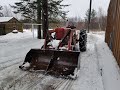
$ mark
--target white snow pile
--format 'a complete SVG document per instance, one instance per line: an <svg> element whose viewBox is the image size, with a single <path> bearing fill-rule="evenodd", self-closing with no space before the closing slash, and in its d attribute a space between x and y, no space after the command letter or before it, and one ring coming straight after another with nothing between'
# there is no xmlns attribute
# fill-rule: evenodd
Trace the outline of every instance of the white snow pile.
<svg viewBox="0 0 120 90"><path fill-rule="evenodd" d="M13 18L14 17L0 17L0 22L7 22Z"/></svg>
<svg viewBox="0 0 120 90"><path fill-rule="evenodd" d="M49 45L54 48L57 48L60 42L60 40L53 40L46 45Z"/></svg>
<svg viewBox="0 0 120 90"><path fill-rule="evenodd" d="M31 66L29 65L31 64L27 62L22 66L27 67Z"/></svg>
<svg viewBox="0 0 120 90"><path fill-rule="evenodd" d="M26 70L28 70L30 66L30 63L29 62L25 62L25 63L19 66L19 68L20 68L25 71Z"/></svg>
<svg viewBox="0 0 120 90"><path fill-rule="evenodd" d="M27 30L25 29L24 28L23 33L19 32L17 33L12 33L12 32L2 36L0 36L0 42L2 40L6 41L11 40L15 40L19 39L30 38L31 37L32 39L33 35L33 34L31 30ZM16 32L16 30L14 31ZM36 31L35 30L35 32L36 32ZM36 35L35 34L35 36L36 36Z"/></svg>
<svg viewBox="0 0 120 90"><path fill-rule="evenodd" d="M71 77L73 79L77 79L79 75L80 71L79 69L75 68L74 73L74 75L69 75L69 77Z"/></svg>
<svg viewBox="0 0 120 90"><path fill-rule="evenodd" d="M14 33L18 33L18 30L14 29L16 30L11 31Z"/></svg>
<svg viewBox="0 0 120 90"><path fill-rule="evenodd" d="M102 77L103 78L103 82L105 90L120 90L120 75L118 66L114 57L113 56L112 52L110 51L107 45L108 44L101 42L103 43L97 43L96 46L98 50L96 50L100 52L97 52L98 54L99 65L100 65Z"/></svg>
<svg viewBox="0 0 120 90"><path fill-rule="evenodd" d="M56 48L58 47L60 40L53 40L52 42L52 46Z"/></svg>

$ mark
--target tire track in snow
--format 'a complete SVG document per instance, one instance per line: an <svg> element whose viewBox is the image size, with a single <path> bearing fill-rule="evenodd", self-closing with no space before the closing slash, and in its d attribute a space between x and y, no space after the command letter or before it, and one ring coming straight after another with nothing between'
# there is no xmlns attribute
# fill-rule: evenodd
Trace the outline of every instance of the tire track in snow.
<svg viewBox="0 0 120 90"><path fill-rule="evenodd" d="M3 88L11 82L14 81L14 78L21 76L21 74L24 75L26 72L24 72L24 73L23 72L19 70L19 67L18 67L20 64L19 64L21 61L18 62L18 61L14 63L13 62L10 64L6 66L6 65L3 65L3 67L2 68L0 68L0 74L2 76L2 78L0 78L0 90L4 90ZM10 71L10 74L9 74ZM13 70L11 71L11 70ZM7 63L6 64L7 64ZM21 72L22 72L22 73ZM23 74L22 73L23 73ZM5 74L5 75L4 75Z"/></svg>
<svg viewBox="0 0 120 90"><path fill-rule="evenodd" d="M24 81L24 80L23 81L21 80L18 82L15 82L11 85L13 85L11 89L9 90L15 89L13 90L18 90L16 89L20 90L18 88L21 90L36 90L37 87L37 90L70 90L71 87L74 81L74 80L63 79L61 78L57 78L49 76L47 76L43 74L37 73L37 74L33 72L32 71L32 75L35 75L36 74L35 78L31 78L31 79L32 80L28 79L25 80L28 80L26 84ZM18 84L19 83L25 84L22 86L22 87L21 89L20 86L21 88L21 85L17 87L17 86L16 83ZM25 78L24 76L22 79L25 79ZM29 74L28 78L30 76ZM40 76L38 75L40 74ZM32 82L30 82L31 80Z"/></svg>
<svg viewBox="0 0 120 90"><path fill-rule="evenodd" d="M38 81L36 85L35 83L33 87L30 88L32 89L27 88L29 89L25 89L27 90L57 90L57 88L61 87L62 84L65 83L66 79L58 78L53 77L49 76L44 76L46 77L39 82Z"/></svg>
<svg viewBox="0 0 120 90"><path fill-rule="evenodd" d="M69 80L64 80L64 82L63 82L56 88L53 90L70 90L74 82L74 80L71 80L67 79Z"/></svg>
<svg viewBox="0 0 120 90"><path fill-rule="evenodd" d="M23 62L24 58L25 57L26 53L23 55L23 53L21 53L21 54L19 53L20 55L19 56L17 55L18 57L15 58L12 58L10 60L4 60L5 59L1 60L1 62L0 62L0 71L13 65L18 64L18 63ZM19 51L19 50L16 50L16 51ZM33 44L34 46L35 44ZM26 47L28 47L27 45ZM1 57L2 59L3 57ZM19 59L20 57L21 59ZM21 54L22 54L22 55ZM9 57L9 56L8 56ZM6 57L7 58L7 57Z"/></svg>
<svg viewBox="0 0 120 90"><path fill-rule="evenodd" d="M0 65L3 64L7 63L11 61L16 60L20 58L24 58L22 57L17 57L17 58L6 60L8 61L4 61L0 62Z"/></svg>
<svg viewBox="0 0 120 90"><path fill-rule="evenodd" d="M60 81L54 85L53 84L54 90L56 90L62 86L65 82L67 80L62 80Z"/></svg>
<svg viewBox="0 0 120 90"><path fill-rule="evenodd" d="M23 58L18 58L20 59L17 58L13 60L10 60L10 63L9 61L1 63L0 64L0 71L10 67L22 62L23 60Z"/></svg>
<svg viewBox="0 0 120 90"><path fill-rule="evenodd" d="M41 90L55 90L55 88L56 88L64 83L65 80L63 79L56 78L51 76L47 76L43 74L41 74L43 75L37 78L33 80L35 81L26 86L21 89L22 90L34 90L35 89L36 90L36 88L39 90L43 89ZM39 87L37 87L37 86L38 86ZM40 89L40 88L41 88L41 89Z"/></svg>
<svg viewBox="0 0 120 90"><path fill-rule="evenodd" d="M33 39L30 43L29 41L29 44L25 45L27 44L25 43L26 44L21 47L17 48L14 48L13 47L12 52L13 50L14 49L14 53L15 52L20 54L15 55L17 54L9 53L10 51L11 53L11 49L14 45L12 47L12 43L10 47L7 47L7 45L4 47L8 48L5 50L9 51L7 53L9 54L6 54L4 50L2 51L4 51L3 54L4 56L0 58L1 61L0 66L0 73L1 75L5 73L7 69L10 69L12 67L19 66L19 63L23 62L23 58L25 57L22 57L26 55L25 53L23 56L23 53L19 53L19 51L22 51L20 50L25 51L26 51L26 54L30 49L30 48L34 47L38 47L40 42L42 41L38 42L36 42L31 44L32 41L33 43ZM21 75L21 73L19 73L18 78L17 80L17 78L14 80L13 80L14 74L11 76L8 75L5 79L9 79L9 81L10 82L5 82L6 85L4 85L2 86L6 86L8 84L9 85L11 84L8 83L13 81L14 82L14 81L19 82L20 79L19 78ZM1 81L3 81L2 85L3 83L4 84L4 83L5 80L1 78L0 82ZM16 70L14 68L10 70ZM22 40L22 43L19 43L21 44L23 44L23 42ZM19 44L18 42L18 45L19 46L22 46L20 45ZM23 76L25 74L22 75L23 77L21 78L25 77ZM12 56L9 55L12 54ZM2 49L4 48L0 48ZM9 86L11 87L13 86ZM3 77L4 79L4 76Z"/></svg>
<svg viewBox="0 0 120 90"><path fill-rule="evenodd" d="M87 51L82 53L81 52L80 61L81 61L80 68L80 72L78 80L75 81L70 90L104 90L103 88L102 79L99 71L98 70L98 64L97 55L95 49L95 42L93 43L91 43L87 45Z"/></svg>
<svg viewBox="0 0 120 90"><path fill-rule="evenodd" d="M64 79L64 78L55 78L55 77L51 78L49 77L49 79L48 80L45 80L45 78L47 78L47 76L46 76L44 79L41 80L35 83L33 86L31 87L31 85L30 85L30 88L27 88L27 89L22 89L22 90L70 90L71 87L74 81L74 80ZM45 82L45 83L42 83L42 82ZM35 86L35 85L37 85ZM38 87L37 86L38 86ZM30 89L31 88L31 89Z"/></svg>
<svg viewBox="0 0 120 90"><path fill-rule="evenodd" d="M105 86L102 74L103 73L102 70L102 66L100 65L99 58L100 54L98 53L97 42L95 45L95 50L97 55L98 63L98 69L100 73L102 79L103 89L105 90Z"/></svg>
<svg viewBox="0 0 120 90"><path fill-rule="evenodd" d="M43 80L43 79L47 76L43 75L40 77L33 80L35 81L31 83L25 87L20 90L31 90L31 88L32 88Z"/></svg>
<svg viewBox="0 0 120 90"><path fill-rule="evenodd" d="M41 48L42 45L40 44L43 43L42 40L39 40L39 43L38 40L30 40L28 43L26 40L26 43L24 39L21 44L20 42L19 44L19 41L17 45L15 44L14 46L12 42L12 45L7 44L9 45L2 47L0 47L1 52L0 53L0 63L3 59L5 61L8 59L6 58L19 57L19 55L24 55L25 56L30 49L33 48ZM17 42L13 42L16 43L17 43ZM32 43L33 42L35 43Z"/></svg>
<svg viewBox="0 0 120 90"><path fill-rule="evenodd" d="M4 83L7 85L2 85L4 84L3 82L0 89L7 90L8 90L14 86L15 84L16 83L20 81L21 79L27 75L29 74L25 72L19 75L18 76L18 77L12 79L8 82Z"/></svg>
<svg viewBox="0 0 120 90"><path fill-rule="evenodd" d="M74 80L69 80L69 81L65 87L65 88L61 90L70 90L74 82Z"/></svg>
<svg viewBox="0 0 120 90"><path fill-rule="evenodd" d="M10 90L26 90L26 86L28 86L29 82L30 84L34 82L39 78L37 77L41 74L39 73L34 73L26 72L28 73L24 73L24 74L19 76L18 78L14 79L11 83L7 84L7 86L3 89ZM42 79L42 76L39 77ZM29 87L27 87L27 88L28 88Z"/></svg>
<svg viewBox="0 0 120 90"><path fill-rule="evenodd" d="M20 54L16 55L16 58L12 58L15 56L11 57L7 56L4 57L6 58L2 57L1 57L0 61L1 59L0 64L0 71L6 68L19 63L22 62L23 62L24 58L26 54L27 53L22 54L24 53L19 53ZM28 50L29 49L25 50L28 51ZM15 50L18 51L19 52L19 50ZM34 43L33 46L35 45ZM6 59L9 58L11 59ZM28 47L27 45L26 47ZM18 57L17 58L17 56L18 56ZM19 60L19 58L20 58L20 59ZM4 59L5 59L5 60L4 61Z"/></svg>
<svg viewBox="0 0 120 90"><path fill-rule="evenodd" d="M0 79L0 90L4 90L4 89L8 84L9 86L9 83L13 82L15 79L17 81L18 78L22 77L26 74L28 73L26 72L21 71L23 70L19 70L18 66L20 65L18 64L14 64L16 65L9 67L11 68L7 68L1 71L0 72L0 76L2 76ZM5 89L8 90L10 89ZM12 71L11 72L11 70L12 70Z"/></svg>

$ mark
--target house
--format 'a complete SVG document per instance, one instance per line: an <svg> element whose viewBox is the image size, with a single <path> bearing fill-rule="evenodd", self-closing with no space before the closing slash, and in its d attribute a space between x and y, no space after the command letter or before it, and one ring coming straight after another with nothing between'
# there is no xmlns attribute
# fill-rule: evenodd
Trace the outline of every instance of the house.
<svg viewBox="0 0 120 90"><path fill-rule="evenodd" d="M13 17L0 17L0 35L4 35L11 32L16 29L17 30L20 32L23 32L23 24L15 18Z"/></svg>
<svg viewBox="0 0 120 90"><path fill-rule="evenodd" d="M109 47L113 53L113 54L117 61L120 67L120 0L111 0L109 6L108 11L107 24L105 38L105 43L106 41Z"/></svg>

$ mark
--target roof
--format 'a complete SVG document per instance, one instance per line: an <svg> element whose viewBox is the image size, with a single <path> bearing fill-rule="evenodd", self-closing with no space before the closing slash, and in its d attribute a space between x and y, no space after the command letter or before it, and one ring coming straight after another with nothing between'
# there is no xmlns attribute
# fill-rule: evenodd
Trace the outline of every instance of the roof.
<svg viewBox="0 0 120 90"><path fill-rule="evenodd" d="M7 22L13 18L14 17L0 17L0 22Z"/></svg>

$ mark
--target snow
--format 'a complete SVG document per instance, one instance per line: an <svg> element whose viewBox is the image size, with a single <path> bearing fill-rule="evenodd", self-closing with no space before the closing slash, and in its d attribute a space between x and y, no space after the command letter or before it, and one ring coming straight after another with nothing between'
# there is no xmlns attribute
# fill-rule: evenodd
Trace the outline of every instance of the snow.
<svg viewBox="0 0 120 90"><path fill-rule="evenodd" d="M103 85L102 78L99 71L97 56L95 49L95 44L88 44L88 50L86 52L82 53L81 52L80 59L81 59L80 63L80 67L79 78L75 81L73 87L72 85L72 90L104 90Z"/></svg>
<svg viewBox="0 0 120 90"><path fill-rule="evenodd" d="M22 32L15 33L11 33L13 32L6 34L8 35L0 36L0 41L2 42L6 42L10 40L15 41L21 39L29 38L33 38L33 32L32 31L28 29L29 30L24 29L22 34ZM35 33L34 37L36 38L37 34L36 36L36 31L38 30L34 30L34 35Z"/></svg>
<svg viewBox="0 0 120 90"><path fill-rule="evenodd" d="M81 52L79 58L80 68L79 72L74 72L76 73L78 77L76 80L72 80L60 78L58 78L48 75L47 76L38 72L29 72L20 70L19 67L23 62L26 54L32 48L39 48L43 45L44 41L44 40L37 39L36 36L33 39L33 33L29 30L24 30L23 34L19 32L17 33L10 33L6 35L2 36L0 36L0 90L120 90L120 71L116 61L112 53L105 42L104 43L104 38L105 32L91 32L88 34L87 51L85 52Z"/></svg>
<svg viewBox="0 0 120 90"><path fill-rule="evenodd" d="M18 33L18 30L13 30L12 32L14 33Z"/></svg>
<svg viewBox="0 0 120 90"><path fill-rule="evenodd" d="M12 19L14 17L0 17L0 22L6 22Z"/></svg>
<svg viewBox="0 0 120 90"><path fill-rule="evenodd" d="M101 72L103 78L105 89L106 90L120 90L120 84L119 86L120 82L120 73L118 72L119 70L118 66L115 59L112 54L112 53L107 46L107 44L103 43L97 43L96 47L97 47L98 50L96 50L100 52L96 52L99 54L98 59L100 62L100 66L102 71Z"/></svg>
<svg viewBox="0 0 120 90"><path fill-rule="evenodd" d="M72 79L76 79L79 75L80 71L79 69L75 68L74 73L74 75L69 75Z"/></svg>
<svg viewBox="0 0 120 90"><path fill-rule="evenodd" d="M30 67L30 63L26 62L26 63L21 66L28 68L26 67Z"/></svg>
<svg viewBox="0 0 120 90"><path fill-rule="evenodd" d="M60 42L60 40L52 40L52 41L47 44L47 45L51 45L53 47L57 49L58 46Z"/></svg>

